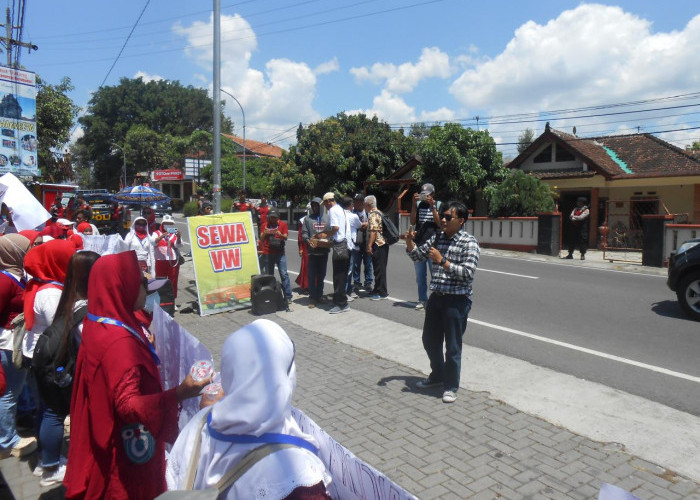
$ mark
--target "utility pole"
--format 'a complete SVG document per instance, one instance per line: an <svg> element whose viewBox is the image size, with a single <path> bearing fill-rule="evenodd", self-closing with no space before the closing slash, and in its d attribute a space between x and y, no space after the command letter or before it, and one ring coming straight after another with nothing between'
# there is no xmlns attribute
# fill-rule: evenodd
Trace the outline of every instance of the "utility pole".
<svg viewBox="0 0 700 500"><path fill-rule="evenodd" d="M213 189L214 213L221 213L221 139L220 135L221 127L221 109L220 102L221 100L220 87L221 70L220 65L221 56L220 41L220 18L221 0L213 0Z"/></svg>
<svg viewBox="0 0 700 500"><path fill-rule="evenodd" d="M12 67L12 47L15 46L28 48L30 53L33 50L38 50L38 46L31 44L32 43L21 42L12 38L12 32L15 27L12 24L10 9L9 6L6 10L6 20L5 27L6 37L0 37L0 41L5 45L7 61L7 67Z"/></svg>

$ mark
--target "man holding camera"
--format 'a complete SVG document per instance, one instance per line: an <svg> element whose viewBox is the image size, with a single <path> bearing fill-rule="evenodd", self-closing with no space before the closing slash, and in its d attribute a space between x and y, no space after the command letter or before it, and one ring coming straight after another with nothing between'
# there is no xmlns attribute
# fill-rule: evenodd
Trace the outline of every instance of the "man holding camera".
<svg viewBox="0 0 700 500"><path fill-rule="evenodd" d="M421 189L421 193L414 193L410 217L410 223L414 228L416 235L414 242L419 247L437 232L440 226L439 213L441 203L435 200L434 195L435 190L433 185L429 183L424 183ZM427 291L428 290L427 274L429 270L432 279L432 268L428 265L427 261L416 261L414 263L418 293L418 301L415 308L418 310L423 310L428 299Z"/></svg>
<svg viewBox="0 0 700 500"><path fill-rule="evenodd" d="M431 371L429 377L416 383L416 387L422 389L438 386L443 386L443 403L453 403L456 399L459 386L461 366L462 340L467 324L468 315L472 305L472 284L479 260L480 250L477 240L464 229L464 225L468 218L468 210L462 202L452 201L442 208L440 230L419 247L414 244L415 232L410 227L406 235L407 253L414 262L430 260L433 276L430 286L431 294L427 302L422 337L423 345L430 361ZM443 341L445 353L443 356Z"/></svg>

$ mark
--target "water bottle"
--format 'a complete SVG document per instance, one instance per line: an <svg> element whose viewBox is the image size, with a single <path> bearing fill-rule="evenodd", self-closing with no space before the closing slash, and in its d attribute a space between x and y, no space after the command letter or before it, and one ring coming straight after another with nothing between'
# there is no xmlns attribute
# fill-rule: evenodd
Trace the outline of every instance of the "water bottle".
<svg viewBox="0 0 700 500"><path fill-rule="evenodd" d="M55 380L58 387L63 388L68 387L72 382L72 377L70 373L66 372L64 366L58 366L56 370Z"/></svg>

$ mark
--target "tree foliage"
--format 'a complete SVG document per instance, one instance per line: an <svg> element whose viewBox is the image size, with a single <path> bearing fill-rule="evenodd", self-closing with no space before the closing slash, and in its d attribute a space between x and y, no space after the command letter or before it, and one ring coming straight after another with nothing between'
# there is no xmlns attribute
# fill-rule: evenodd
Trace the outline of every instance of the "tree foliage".
<svg viewBox="0 0 700 500"><path fill-rule="evenodd" d="M415 152L414 141L404 135L403 130L393 131L388 124L375 117L369 118L363 114L339 114L297 131L297 144L291 147L285 158L285 167L272 173L271 184L274 195L291 199L306 199L311 195L331 191L343 193L351 193L362 190L364 181L383 179L403 165Z"/></svg>
<svg viewBox="0 0 700 500"><path fill-rule="evenodd" d="M182 85L178 82L164 80L145 82L140 78L133 79L121 78L119 85L102 87L95 92L89 102L87 112L79 121L85 133L77 142L86 148L83 158L92 163L95 183L102 187L116 188L122 167L122 152L113 146L116 144L127 152L127 178L133 176L136 172L154 168L166 168L171 166L171 160L180 153L189 141L184 139L199 131L207 131L211 134L213 125L212 114L213 103L206 90ZM222 132L230 132L232 125L230 119L223 117L222 122ZM163 145L155 144L159 139Z"/></svg>
<svg viewBox="0 0 700 500"><path fill-rule="evenodd" d="M518 141L517 150L519 154L526 150L532 143L535 137L535 131L527 127L518 137Z"/></svg>
<svg viewBox="0 0 700 500"><path fill-rule="evenodd" d="M42 179L49 182L61 182L72 178L70 162L66 160L63 154L63 148L70 138L71 129L79 109L67 95L73 88L70 78L64 77L59 84L53 85L48 83L37 77L36 117L37 121L38 143L37 156L39 165L42 171Z"/></svg>
<svg viewBox="0 0 700 500"><path fill-rule="evenodd" d="M473 200L476 190L484 188L491 183L498 182L505 178L507 172L503 167L502 154L496 150L495 143L487 131L476 131L470 128L463 128L460 124L450 123L441 126L435 126L431 128L428 136L419 146L422 164L418 166L414 172L414 177L420 182L432 182L440 199L452 199Z"/></svg>
<svg viewBox="0 0 700 500"><path fill-rule="evenodd" d="M548 185L538 179L519 170L517 170L500 183L489 186L483 191L489 203L489 215L493 217L534 216L542 212L550 212L555 209L554 194Z"/></svg>

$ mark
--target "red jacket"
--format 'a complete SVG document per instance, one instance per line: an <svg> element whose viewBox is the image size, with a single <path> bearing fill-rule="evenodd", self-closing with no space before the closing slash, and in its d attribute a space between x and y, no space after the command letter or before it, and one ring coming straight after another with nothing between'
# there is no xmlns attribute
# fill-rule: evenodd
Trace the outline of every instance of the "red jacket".
<svg viewBox="0 0 700 500"><path fill-rule="evenodd" d="M286 222L279 220L277 227L269 227L267 222L261 223L260 230L260 240L262 243L262 254L267 255L271 254L276 255L284 253L284 241L288 236L288 227ZM265 232L268 229L276 229L285 237L283 238L273 235L266 235ZM270 245L270 239L282 240L281 245L278 246Z"/></svg>

